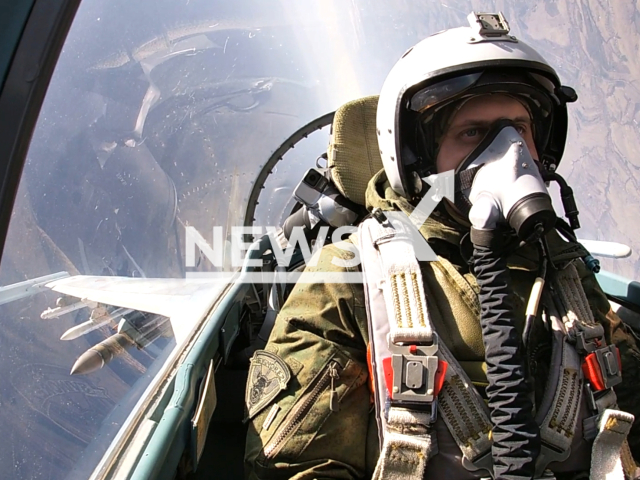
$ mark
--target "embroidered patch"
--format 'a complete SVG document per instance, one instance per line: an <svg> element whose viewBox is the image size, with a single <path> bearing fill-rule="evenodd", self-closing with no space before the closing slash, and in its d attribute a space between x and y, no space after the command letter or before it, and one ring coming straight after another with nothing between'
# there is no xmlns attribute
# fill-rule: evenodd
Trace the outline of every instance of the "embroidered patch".
<svg viewBox="0 0 640 480"><path fill-rule="evenodd" d="M245 398L249 418L251 419L274 399L281 390L284 390L291 377L290 369L286 363L275 355L266 351L256 351L251 361L249 372Z"/></svg>

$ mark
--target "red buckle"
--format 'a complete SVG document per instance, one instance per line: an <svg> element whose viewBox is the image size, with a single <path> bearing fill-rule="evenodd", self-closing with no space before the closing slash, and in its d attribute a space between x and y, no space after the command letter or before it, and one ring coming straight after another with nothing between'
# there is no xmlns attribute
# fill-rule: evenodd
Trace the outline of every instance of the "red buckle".
<svg viewBox="0 0 640 480"><path fill-rule="evenodd" d="M601 391L614 386L621 382L621 360L620 353L617 347L613 346L608 346L597 350L586 355L582 365L582 369L585 377L590 383L595 391ZM617 363L617 369L611 365L611 357L615 352L615 360Z"/></svg>
<svg viewBox="0 0 640 480"><path fill-rule="evenodd" d="M448 366L447 362L443 361L444 360L439 360L435 380L434 396L438 395L442 388L445 380L446 373Z"/></svg>
<svg viewBox="0 0 640 480"><path fill-rule="evenodd" d="M448 366L447 362L438 359L438 365L435 376L434 393L434 397L438 395L442 388L445 380L446 373ZM393 377L392 358L388 357L383 359L383 368L385 379L385 384L390 395L393 387Z"/></svg>

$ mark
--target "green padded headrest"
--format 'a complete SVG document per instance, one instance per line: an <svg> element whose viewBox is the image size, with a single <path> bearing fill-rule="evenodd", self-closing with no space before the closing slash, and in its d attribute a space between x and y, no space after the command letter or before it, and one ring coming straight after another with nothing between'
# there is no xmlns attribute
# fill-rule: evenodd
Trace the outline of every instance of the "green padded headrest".
<svg viewBox="0 0 640 480"><path fill-rule="evenodd" d="M376 128L376 114L378 99L378 95L366 97L348 102L337 110L333 121L332 136L328 150L328 165L330 169L332 178L341 194L350 200L361 205L365 205L365 192L370 179L383 168L382 161L380 156Z"/></svg>

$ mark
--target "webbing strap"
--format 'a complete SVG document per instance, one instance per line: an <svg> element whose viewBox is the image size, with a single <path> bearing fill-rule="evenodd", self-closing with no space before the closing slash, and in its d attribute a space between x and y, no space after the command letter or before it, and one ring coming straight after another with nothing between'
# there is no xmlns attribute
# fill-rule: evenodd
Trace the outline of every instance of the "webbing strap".
<svg viewBox="0 0 640 480"><path fill-rule="evenodd" d="M400 223L393 227L382 225L375 220L368 224L374 244L380 253L383 268L384 280L383 291L389 319L389 341L395 344L404 342L425 343L430 343L433 338L425 301L425 296L422 275L409 234Z"/></svg>
<svg viewBox="0 0 640 480"><path fill-rule="evenodd" d="M597 413L594 417L598 422L598 430L592 448L590 479L620 480L637 478L638 472L628 446L627 437L634 420L634 416L628 413L617 410L617 400L613 389L609 388L596 400L591 399L592 403L591 407ZM562 322L568 339L576 340L576 335L590 327L602 328L596 324L576 268L573 264L569 264L566 268L556 274L555 279L555 288L562 311ZM588 429L588 422L593 419L586 419L584 431ZM576 349L565 349L570 350L577 356Z"/></svg>
<svg viewBox="0 0 640 480"><path fill-rule="evenodd" d="M593 401L595 402L597 413L601 414L608 409L617 409L617 398L614 391L612 389L608 391L607 390L606 394Z"/></svg>
<svg viewBox="0 0 640 480"><path fill-rule="evenodd" d="M388 414L387 428L381 453L371 480L423 480L428 460L437 452L437 444L435 434L430 426L430 415L426 413L391 407Z"/></svg>
<svg viewBox="0 0 640 480"><path fill-rule="evenodd" d="M472 187L474 179L479 170L483 165L478 166L463 170L458 173L455 184L455 192L460 192L468 189Z"/></svg>
<svg viewBox="0 0 640 480"><path fill-rule="evenodd" d="M576 324L591 325L595 325L594 317L590 307L579 276L576 268L573 264L569 264L563 269L556 272L553 279L554 285L564 310L562 319L568 334L574 328Z"/></svg>
<svg viewBox="0 0 640 480"><path fill-rule="evenodd" d="M375 344L372 350L376 357L374 361L377 375L376 386L378 390L376 410L378 415L385 416L384 408L379 403L386 402L387 392L385 382L381 381L380 368L384 358L389 358L392 344L408 343L417 344L435 342L427 311L422 276L409 235L399 224L394 229L390 224L382 225L375 220L371 219L361 225L360 234L364 277L367 282L367 299L377 298L371 288L382 288L386 317L377 312L372 316L371 305L367 309L372 325L372 339ZM386 414L386 422L382 417L380 422L383 438L381 451L373 477L374 479L421 480L424 476L426 465L436 449L435 436L432 430L433 416L429 413L391 406ZM388 328L388 338L379 338L386 329L379 324L386 321ZM377 281L379 285L371 285L372 280ZM377 260L377 265L366 264ZM432 413L435 412L435 405L431 405Z"/></svg>
<svg viewBox="0 0 640 480"><path fill-rule="evenodd" d="M640 476L640 468L638 468L635 462L629 447L628 440L625 438L621 448L621 452L620 457L625 477L628 480L637 480Z"/></svg>
<svg viewBox="0 0 640 480"><path fill-rule="evenodd" d="M599 424L599 432L596 437L593 444L591 461L590 478L594 479L611 480L624 480L625 476L621 459L621 452L625 441L633 423L634 419L633 415L613 409L607 409L602 415Z"/></svg>
<svg viewBox="0 0 640 480"><path fill-rule="evenodd" d="M487 407L463 369L444 344L440 345L440 356L449 363L444 385L439 397L439 411L453 438L463 454L465 467L471 470L487 467L485 464L473 466L473 462L489 453L491 449L491 424Z"/></svg>
<svg viewBox="0 0 640 480"><path fill-rule="evenodd" d="M462 192L472 187L475 176L483 165L463 170L455 175L455 192L454 203L459 210L467 215L472 205L470 200Z"/></svg>
<svg viewBox="0 0 640 480"><path fill-rule="evenodd" d="M545 304L548 323L551 327L553 338L553 348L550 369L550 376L536 420L540 426L542 449L536 463L536 474L540 475L551 462L561 462L569 457L579 416L584 390L584 379L581 368L581 358L573 344L569 341L572 337L568 333L583 325L595 325L595 321L575 266L570 263L565 269L553 273L551 284L556 295L555 302L550 295L545 294ZM615 394L611 390L605 397L601 397L596 406L600 412L615 404Z"/></svg>
<svg viewBox="0 0 640 480"><path fill-rule="evenodd" d="M542 449L536 463L536 473L541 474L550 462L566 460L570 454L570 449L578 420L580 408L582 402L583 382L580 366L580 358L575 349L567 342L563 322L565 316L556 309L552 302L547 307L548 320L551 326L553 334L553 350L550 368L552 377L548 385L547 393L543 398L540 410L536 416L536 420L540 426L540 432L542 443ZM547 448L549 444L554 448Z"/></svg>

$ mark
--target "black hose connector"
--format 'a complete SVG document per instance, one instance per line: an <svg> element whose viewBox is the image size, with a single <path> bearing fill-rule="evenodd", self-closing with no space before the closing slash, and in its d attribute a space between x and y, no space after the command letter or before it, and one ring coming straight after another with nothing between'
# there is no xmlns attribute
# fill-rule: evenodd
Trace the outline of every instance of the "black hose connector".
<svg viewBox="0 0 640 480"><path fill-rule="evenodd" d="M487 369L488 386L486 390L493 428L492 454L494 466L494 480L529 480L534 477L536 460L540 452L541 445L539 428L534 419L532 402L527 381L524 357L521 348L521 338L515 326L514 307L512 303L512 293L509 287L510 277L506 258L487 247L474 245L474 270L480 290L481 322Z"/></svg>
<svg viewBox="0 0 640 480"><path fill-rule="evenodd" d="M570 225L573 230L576 230L580 228L579 215L579 211L574 196L573 190L562 176L555 172L550 172L546 171L542 173L545 181L553 180L557 182L560 188L560 194L565 215L569 220Z"/></svg>
<svg viewBox="0 0 640 480"><path fill-rule="evenodd" d="M566 217L568 218L572 229L576 230L580 228L580 223L578 217L579 213L576 202L574 197L572 188L567 185L566 189L561 189L561 198L565 212Z"/></svg>

